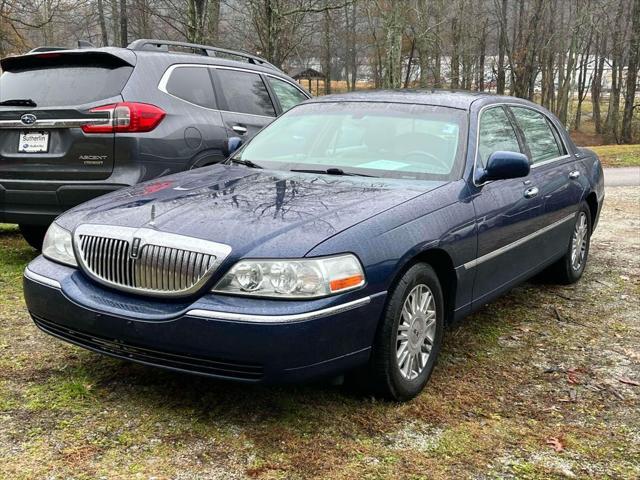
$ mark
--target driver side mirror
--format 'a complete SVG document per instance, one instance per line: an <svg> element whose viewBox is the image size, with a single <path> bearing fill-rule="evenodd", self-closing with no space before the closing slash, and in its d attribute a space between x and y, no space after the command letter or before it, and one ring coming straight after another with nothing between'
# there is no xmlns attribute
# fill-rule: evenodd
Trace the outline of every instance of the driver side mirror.
<svg viewBox="0 0 640 480"><path fill-rule="evenodd" d="M478 169L476 176L476 182L479 184L489 181L526 177L530 171L530 164L527 156L521 153L505 151L496 151L490 155L485 169Z"/></svg>
<svg viewBox="0 0 640 480"><path fill-rule="evenodd" d="M224 142L223 149L223 155L227 158L230 156L242 146L242 139L238 137L230 137Z"/></svg>

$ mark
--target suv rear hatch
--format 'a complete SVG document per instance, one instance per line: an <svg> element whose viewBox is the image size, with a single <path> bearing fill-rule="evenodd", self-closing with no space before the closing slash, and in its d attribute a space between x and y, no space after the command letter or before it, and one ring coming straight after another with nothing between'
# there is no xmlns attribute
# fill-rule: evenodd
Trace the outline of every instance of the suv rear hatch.
<svg viewBox="0 0 640 480"><path fill-rule="evenodd" d="M111 119L108 111L90 111L95 107L122 102L121 92L134 69L135 53L123 49L118 51L78 50L37 53L2 59L0 63L3 72L0 78L0 179L49 180L101 180L109 177L113 169L115 133L84 133L82 126L109 123Z"/></svg>

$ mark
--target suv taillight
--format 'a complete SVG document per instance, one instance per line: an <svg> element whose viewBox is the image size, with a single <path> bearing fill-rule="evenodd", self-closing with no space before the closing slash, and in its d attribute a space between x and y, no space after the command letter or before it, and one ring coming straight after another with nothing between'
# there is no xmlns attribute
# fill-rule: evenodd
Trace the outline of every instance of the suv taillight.
<svg viewBox="0 0 640 480"><path fill-rule="evenodd" d="M162 109L150 104L130 102L121 102L123 103L111 104L102 106L91 109L89 113L94 113L109 112L109 117L104 124L87 124L80 126L85 133L144 132L152 131L162 120L166 114Z"/></svg>

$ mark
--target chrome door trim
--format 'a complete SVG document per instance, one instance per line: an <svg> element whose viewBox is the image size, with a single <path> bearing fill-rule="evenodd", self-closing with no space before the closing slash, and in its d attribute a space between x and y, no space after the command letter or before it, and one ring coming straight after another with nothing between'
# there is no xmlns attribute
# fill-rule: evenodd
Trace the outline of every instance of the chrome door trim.
<svg viewBox="0 0 640 480"><path fill-rule="evenodd" d="M477 160L478 158L480 134L480 124L482 115L484 111L492 108L505 106L510 107L510 106L527 108L543 115L551 125L551 126L557 130L555 123L551 121L547 114L535 107L520 103L514 102L499 102L482 106L478 114L478 119L476 125L476 137L473 168L472 173L472 181L474 186L481 187L496 180L487 181L480 184L476 183ZM538 164L532 163L530 168L533 169L548 164L571 158L571 156L563 135L558 130L558 135L566 153L560 156L537 163Z"/></svg>
<svg viewBox="0 0 640 480"><path fill-rule="evenodd" d="M78 128L84 125L90 124L93 125L111 125L112 121L110 117L94 118L76 119L37 119L33 124L27 125L21 122L21 120L0 120L0 128L10 129L31 130L38 130L56 128Z"/></svg>
<svg viewBox="0 0 640 480"><path fill-rule="evenodd" d="M576 213L573 213L539 230L517 240L509 244L499 248L482 256L463 264L463 267L468 270L509 251L553 229L568 221L575 219Z"/></svg>
<svg viewBox="0 0 640 480"><path fill-rule="evenodd" d="M47 286L57 289L61 289L61 285L58 281L42 275L32 271L27 267L26 267L23 274L25 278L30 280L41 284Z"/></svg>
<svg viewBox="0 0 640 480"><path fill-rule="evenodd" d="M188 316L217 320L260 323L284 323L297 322L316 319L335 314L342 313L369 304L371 300L371 296L367 296L356 300L318 310L297 314L275 315L267 315L247 314L199 309L190 310L185 314Z"/></svg>

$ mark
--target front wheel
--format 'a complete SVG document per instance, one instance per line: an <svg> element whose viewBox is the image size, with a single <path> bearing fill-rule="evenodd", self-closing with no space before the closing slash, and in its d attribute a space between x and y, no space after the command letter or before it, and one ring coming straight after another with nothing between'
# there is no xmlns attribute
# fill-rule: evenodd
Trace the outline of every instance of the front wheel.
<svg viewBox="0 0 640 480"><path fill-rule="evenodd" d="M577 282L581 277L586 267L590 247L591 227L591 214L588 206L585 202L581 207L577 214L573 230L564 256L550 268L551 279L556 283L563 284L569 284Z"/></svg>
<svg viewBox="0 0 640 480"><path fill-rule="evenodd" d="M444 327L444 307L442 289L435 271L428 264L416 264L405 273L391 293L373 348L370 369L370 385L374 393L393 400L404 401L413 398L422 391L432 373L442 344Z"/></svg>

